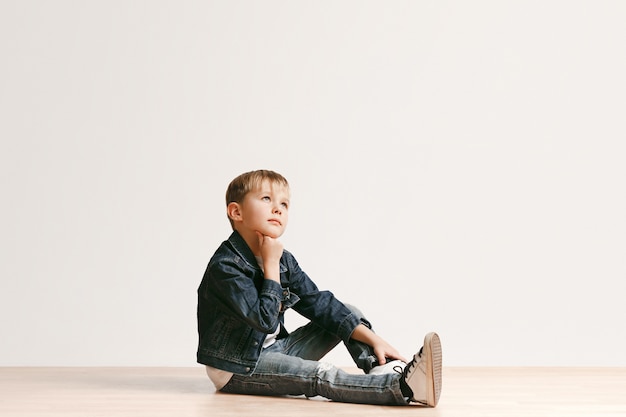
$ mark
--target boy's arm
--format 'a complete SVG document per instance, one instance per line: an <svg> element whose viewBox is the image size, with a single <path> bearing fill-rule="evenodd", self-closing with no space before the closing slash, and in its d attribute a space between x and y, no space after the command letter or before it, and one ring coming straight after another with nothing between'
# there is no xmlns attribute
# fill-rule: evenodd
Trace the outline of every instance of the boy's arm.
<svg viewBox="0 0 626 417"><path fill-rule="evenodd" d="M265 280L261 288L257 288L252 278L238 270L239 265L234 262L222 263L223 268L208 272L207 283L201 290L201 296L208 301L206 306L219 301L227 310L247 323L256 330L268 334L274 332L279 325L279 317L282 298L282 290L279 284L271 280Z"/></svg>
<svg viewBox="0 0 626 417"><path fill-rule="evenodd" d="M351 337L353 339L366 344L372 347L380 365L386 364L386 358L393 359L397 359L408 362L398 351L379 336L363 324L359 324L355 329Z"/></svg>
<svg viewBox="0 0 626 417"><path fill-rule="evenodd" d="M279 320L282 298L282 289L280 285L280 273L279 264L273 266L274 256L268 256L264 261L264 266L267 270L266 278L259 289L248 272L244 272L241 262L229 255L210 263L200 288L201 296L205 299L214 299L222 303L233 313L242 319L256 330L268 334L274 332L279 325ZM276 245L269 245L268 248L273 247L275 251Z"/></svg>
<svg viewBox="0 0 626 417"><path fill-rule="evenodd" d="M289 283L296 294L300 297L300 301L294 306L295 310L324 328L328 331L340 337L346 341L350 338L364 343L372 347L381 365L387 363L385 358L396 359L408 362L397 350L363 324L358 322L358 320L343 303L336 299L330 291L320 291L310 278L300 268L296 260L288 253L287 261L289 265L291 274ZM334 315L337 311L343 312L339 318Z"/></svg>

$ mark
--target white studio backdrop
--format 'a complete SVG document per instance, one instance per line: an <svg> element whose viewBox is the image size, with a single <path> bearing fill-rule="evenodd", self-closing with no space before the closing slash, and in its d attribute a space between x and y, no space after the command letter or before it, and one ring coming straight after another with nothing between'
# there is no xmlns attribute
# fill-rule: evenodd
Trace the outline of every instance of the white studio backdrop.
<svg viewBox="0 0 626 417"><path fill-rule="evenodd" d="M626 51L625 3L617 1L315 1L3 1L0 5L0 168L2 175L0 291L0 366L194 366L196 345L196 290L211 254L230 232L222 199L228 182L242 172L266 167L285 174L292 186L291 222L283 240L318 286L363 309L379 333L407 356L416 352L426 331L440 332L447 366L625 366L626 190ZM348 355L338 350L327 358L339 365L349 365ZM303 323L296 315L288 314L289 329Z"/></svg>

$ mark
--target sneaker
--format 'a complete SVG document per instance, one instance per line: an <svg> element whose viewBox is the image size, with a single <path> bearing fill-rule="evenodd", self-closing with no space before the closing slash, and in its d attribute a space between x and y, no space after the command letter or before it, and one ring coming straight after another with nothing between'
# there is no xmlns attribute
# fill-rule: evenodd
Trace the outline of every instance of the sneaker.
<svg viewBox="0 0 626 417"><path fill-rule="evenodd" d="M416 402L432 407L436 406L440 397L442 381L442 352L439 336L433 332L426 335L424 341L424 345L420 350L407 365L403 372L404 381L413 393L409 400Z"/></svg>
<svg viewBox="0 0 626 417"><path fill-rule="evenodd" d="M379 375L396 372L401 374L406 366L406 363L400 360L389 360L383 365L379 365L375 366L369 371L368 375Z"/></svg>

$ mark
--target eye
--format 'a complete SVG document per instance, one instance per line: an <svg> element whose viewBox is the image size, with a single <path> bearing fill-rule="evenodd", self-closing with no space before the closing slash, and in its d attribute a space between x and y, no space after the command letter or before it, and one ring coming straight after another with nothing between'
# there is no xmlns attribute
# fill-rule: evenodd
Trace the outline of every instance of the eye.
<svg viewBox="0 0 626 417"><path fill-rule="evenodd" d="M286 202L281 203L282 206L286 209L290 208L289 207L289 204Z"/></svg>
<svg viewBox="0 0 626 417"><path fill-rule="evenodd" d="M268 196L264 196L260 198L264 201L269 201L267 202L271 201L270 197Z"/></svg>

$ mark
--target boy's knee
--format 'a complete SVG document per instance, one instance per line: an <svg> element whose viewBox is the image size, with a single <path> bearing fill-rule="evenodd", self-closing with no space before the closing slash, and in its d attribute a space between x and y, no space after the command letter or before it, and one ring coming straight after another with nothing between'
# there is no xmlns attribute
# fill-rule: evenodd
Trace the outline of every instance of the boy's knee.
<svg viewBox="0 0 626 417"><path fill-rule="evenodd" d="M360 317L363 317L363 315L361 311L356 306L349 304L343 304L354 314Z"/></svg>
<svg viewBox="0 0 626 417"><path fill-rule="evenodd" d="M362 324L371 329L372 327L370 323L365 317L361 311L360 309L353 305L344 303L347 308L356 316L357 316Z"/></svg>

